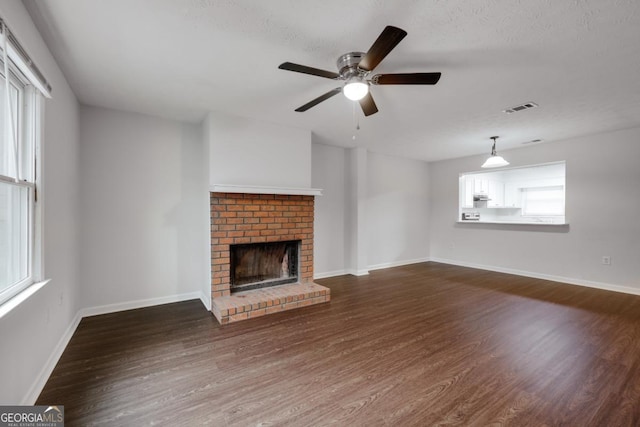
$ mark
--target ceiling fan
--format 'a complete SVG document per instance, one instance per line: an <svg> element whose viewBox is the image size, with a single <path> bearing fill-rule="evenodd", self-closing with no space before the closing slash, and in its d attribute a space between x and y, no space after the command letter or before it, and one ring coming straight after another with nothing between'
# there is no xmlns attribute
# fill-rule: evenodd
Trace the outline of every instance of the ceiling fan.
<svg viewBox="0 0 640 427"><path fill-rule="evenodd" d="M345 82L343 87L338 87L320 96L296 109L297 112L303 112L332 97L341 92L349 99L359 102L365 116L375 114L378 110L369 89L370 85L435 85L442 75L438 72L426 73L378 74L370 78L370 74L379 64L398 44L408 33L397 27L387 26L382 32L367 52L350 52L339 57L337 61L338 73L288 62L283 63L277 68L285 70L307 74Z"/></svg>

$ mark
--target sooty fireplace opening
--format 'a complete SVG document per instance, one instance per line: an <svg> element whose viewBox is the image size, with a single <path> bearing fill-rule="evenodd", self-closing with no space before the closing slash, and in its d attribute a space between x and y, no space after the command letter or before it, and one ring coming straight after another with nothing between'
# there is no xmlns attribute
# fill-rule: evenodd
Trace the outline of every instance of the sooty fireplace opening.
<svg viewBox="0 0 640 427"><path fill-rule="evenodd" d="M230 289L232 293L242 291L297 282L299 266L298 257L300 240L289 241L230 245Z"/></svg>

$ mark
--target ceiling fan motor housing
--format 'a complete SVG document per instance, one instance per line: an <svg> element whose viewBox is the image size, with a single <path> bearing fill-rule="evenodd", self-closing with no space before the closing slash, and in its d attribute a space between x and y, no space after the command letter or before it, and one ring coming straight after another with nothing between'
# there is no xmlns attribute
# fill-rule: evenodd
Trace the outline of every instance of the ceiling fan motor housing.
<svg viewBox="0 0 640 427"><path fill-rule="evenodd" d="M358 68L358 65L365 54L364 52L351 52L343 55L338 58L337 62L337 66L341 79L347 80L352 77L357 76L363 76L367 73Z"/></svg>

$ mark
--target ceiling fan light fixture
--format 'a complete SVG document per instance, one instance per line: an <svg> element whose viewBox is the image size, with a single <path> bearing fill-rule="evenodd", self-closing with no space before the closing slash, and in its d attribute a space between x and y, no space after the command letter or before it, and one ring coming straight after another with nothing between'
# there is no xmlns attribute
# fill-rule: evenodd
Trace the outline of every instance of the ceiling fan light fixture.
<svg viewBox="0 0 640 427"><path fill-rule="evenodd" d="M481 167L484 168L493 168L506 166L510 164L501 156L497 155L496 148L496 142L497 136L491 137L493 141L492 151L490 156L484 163Z"/></svg>
<svg viewBox="0 0 640 427"><path fill-rule="evenodd" d="M356 76L349 79L345 84L343 88L343 92L344 96L350 100L355 101L359 101L367 95L369 91L369 86L367 82L361 77Z"/></svg>

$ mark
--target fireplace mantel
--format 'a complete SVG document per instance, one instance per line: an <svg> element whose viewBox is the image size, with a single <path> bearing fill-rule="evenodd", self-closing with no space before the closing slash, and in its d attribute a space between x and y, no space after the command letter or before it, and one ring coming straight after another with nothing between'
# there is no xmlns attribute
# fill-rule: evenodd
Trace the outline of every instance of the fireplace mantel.
<svg viewBox="0 0 640 427"><path fill-rule="evenodd" d="M278 187L241 185L219 184L214 184L210 186L210 192L227 193L265 194L290 195L321 196L322 194L322 189L308 188Z"/></svg>

